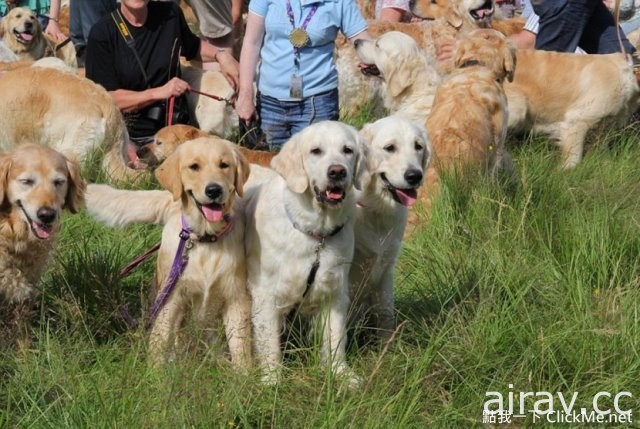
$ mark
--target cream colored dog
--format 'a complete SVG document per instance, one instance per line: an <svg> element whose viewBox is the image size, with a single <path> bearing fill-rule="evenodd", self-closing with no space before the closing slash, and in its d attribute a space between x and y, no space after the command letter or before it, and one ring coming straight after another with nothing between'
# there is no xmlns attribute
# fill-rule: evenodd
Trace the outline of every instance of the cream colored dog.
<svg viewBox="0 0 640 429"><path fill-rule="evenodd" d="M128 135L123 118L112 97L100 86L87 79L57 69L38 67L28 67L5 73L0 80L0 150L8 150L23 142L36 142L50 147L62 153L73 161L82 162L91 155L103 155L103 169L112 177L117 178L130 176L136 173L125 164Z"/></svg>
<svg viewBox="0 0 640 429"><path fill-rule="evenodd" d="M231 103L236 93L222 73L215 71L205 71L192 67L182 67L182 77L195 90L212 95L221 99L217 99L191 91L187 93L187 103L198 128L206 132L214 134L227 139L238 130L238 117Z"/></svg>
<svg viewBox="0 0 640 429"><path fill-rule="evenodd" d="M394 289L394 271L408 217L408 210L416 201L418 188L422 185L426 170L432 155L431 144L424 127L401 116L393 115L364 126L361 133L367 147L366 166L362 181L362 190L357 193L358 204L355 226L355 252L349 275L352 291L352 319L357 320L366 317L380 339L387 340L395 327Z"/></svg>
<svg viewBox="0 0 640 429"><path fill-rule="evenodd" d="M74 213L82 207L85 185L79 174L78 166L56 151L41 145L25 144L0 155L0 306L18 305L29 302L35 295L35 287L48 266L49 261L54 252L56 237L59 231L62 212L65 208ZM14 324L21 330L26 320L7 321Z"/></svg>
<svg viewBox="0 0 640 429"><path fill-rule="evenodd" d="M244 253L244 222L241 210L237 209L236 193L240 198L249 173L249 165L233 143L214 137L207 137L189 141L179 146L156 171L156 176L166 191L131 191L117 190L104 185L89 185L87 195L87 207L90 213L109 225L121 226L133 223L153 223L163 225L162 242L157 260L156 279L158 286L164 286L168 279L177 250L182 239L187 240L185 250L188 262L173 291L154 322L150 336L150 359L157 365L169 359L180 349L184 340L181 329L191 307L200 325L212 341L217 337L219 318L223 322L233 365L243 368L249 366L251 351L250 300L246 285L246 273Z"/></svg>
<svg viewBox="0 0 640 429"><path fill-rule="evenodd" d="M562 149L562 166L567 169L576 166L582 158L585 135L601 123L623 123L638 106L639 87L631 66L623 54L593 55L583 55L532 50L517 50L517 66L513 81L504 84L509 106L509 129L522 131L530 130L547 136Z"/></svg>
<svg viewBox="0 0 640 429"><path fill-rule="evenodd" d="M435 64L425 53L414 39L405 33L394 31L383 34L374 40L357 40L355 44L356 51L368 74L378 77L382 82L382 89L384 104L389 111L409 118L419 123L424 123L430 112L437 86L441 83L441 79L435 68Z"/></svg>
<svg viewBox="0 0 640 429"><path fill-rule="evenodd" d="M277 381L282 358L280 343L281 328L287 314L296 308L299 314L317 317L322 327L321 355L323 363L347 378L352 385L360 381L347 365L345 355L345 327L349 302L348 272L354 249L353 228L356 198L353 185L357 184L360 157L360 139L355 129L339 122L325 121L311 125L291 138L271 163L277 173L271 179L247 187L246 244L249 288L253 299L252 313L256 354L266 382Z"/></svg>

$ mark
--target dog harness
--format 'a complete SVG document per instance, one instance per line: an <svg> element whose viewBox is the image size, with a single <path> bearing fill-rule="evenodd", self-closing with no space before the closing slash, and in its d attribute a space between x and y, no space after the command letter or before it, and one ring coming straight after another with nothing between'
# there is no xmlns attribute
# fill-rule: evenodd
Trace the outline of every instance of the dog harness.
<svg viewBox="0 0 640 429"><path fill-rule="evenodd" d="M225 227L217 234L209 234L199 237L194 235L183 213L181 219L182 228L179 234L180 241L173 262L169 276L166 282L149 313L148 323L148 327L152 325L158 314L164 306L184 271L187 265L189 257L188 253L194 246L196 242L215 243L231 230L233 225L233 220L230 215L226 215L222 218L226 221Z"/></svg>

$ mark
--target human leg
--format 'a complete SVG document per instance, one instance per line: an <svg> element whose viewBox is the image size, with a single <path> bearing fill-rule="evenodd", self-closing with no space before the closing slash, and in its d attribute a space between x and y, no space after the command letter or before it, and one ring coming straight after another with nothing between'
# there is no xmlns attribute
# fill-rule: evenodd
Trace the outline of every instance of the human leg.
<svg viewBox="0 0 640 429"><path fill-rule="evenodd" d="M282 146L292 136L291 125L287 119L288 103L266 95L258 94L256 108L260 118L260 126L265 136L270 151L279 151Z"/></svg>
<svg viewBox="0 0 640 429"><path fill-rule="evenodd" d="M232 25L231 0L219 0L215 1L199 0L186 0L194 11L198 19L201 34L217 46L219 46L218 42L226 42L225 47L232 47Z"/></svg>
<svg viewBox="0 0 640 429"><path fill-rule="evenodd" d="M539 17L539 26L535 48L543 50L565 52L574 52L580 41L585 31L587 25L595 8L595 3L602 0L543 0L532 2L533 10Z"/></svg>
<svg viewBox="0 0 640 429"><path fill-rule="evenodd" d="M626 37L624 33L620 29L620 38L618 38L618 30L613 16L602 1L598 1L590 20L587 24L587 29L584 33L578 45L588 53L607 54L609 53L620 52L622 43L625 53L632 53L636 50Z"/></svg>

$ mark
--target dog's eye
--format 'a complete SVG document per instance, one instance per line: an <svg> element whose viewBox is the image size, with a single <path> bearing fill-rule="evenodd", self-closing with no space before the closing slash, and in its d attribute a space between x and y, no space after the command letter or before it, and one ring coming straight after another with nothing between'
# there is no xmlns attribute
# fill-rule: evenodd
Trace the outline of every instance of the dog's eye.
<svg viewBox="0 0 640 429"><path fill-rule="evenodd" d="M55 187L59 187L63 186L66 182L66 180L62 179L55 179L53 182L53 183Z"/></svg>
<svg viewBox="0 0 640 429"><path fill-rule="evenodd" d="M390 153L394 153L396 150L396 146L394 144L391 144L384 146L384 150Z"/></svg>
<svg viewBox="0 0 640 429"><path fill-rule="evenodd" d="M163 142L158 140L156 143L157 146L161 146L163 143Z"/></svg>
<svg viewBox="0 0 640 429"><path fill-rule="evenodd" d="M221 169L227 169L229 166L229 164L225 162L220 162L219 167Z"/></svg>
<svg viewBox="0 0 640 429"><path fill-rule="evenodd" d="M349 155L354 153L354 152L353 148L346 146L343 149L343 153Z"/></svg>
<svg viewBox="0 0 640 429"><path fill-rule="evenodd" d="M420 142L416 141L415 140L414 145L416 151L420 151L424 149L423 145Z"/></svg>
<svg viewBox="0 0 640 429"><path fill-rule="evenodd" d="M322 154L322 150L319 148L315 148L311 149L310 153L314 155L320 155Z"/></svg>
<svg viewBox="0 0 640 429"><path fill-rule="evenodd" d="M194 163L189 166L189 169L196 172L200 170L200 167L198 163Z"/></svg>
<svg viewBox="0 0 640 429"><path fill-rule="evenodd" d="M25 179L20 179L19 182L24 185L26 186L30 186L34 185L35 181L33 179L27 178Z"/></svg>

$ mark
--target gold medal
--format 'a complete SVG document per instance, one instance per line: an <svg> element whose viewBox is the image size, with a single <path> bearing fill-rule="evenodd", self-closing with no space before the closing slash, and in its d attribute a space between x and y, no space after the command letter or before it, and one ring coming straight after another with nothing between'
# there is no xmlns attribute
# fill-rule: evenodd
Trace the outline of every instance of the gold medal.
<svg viewBox="0 0 640 429"><path fill-rule="evenodd" d="M289 35L289 39L293 46L297 48L301 48L305 46L309 43L309 37L307 32L302 28L294 28Z"/></svg>

